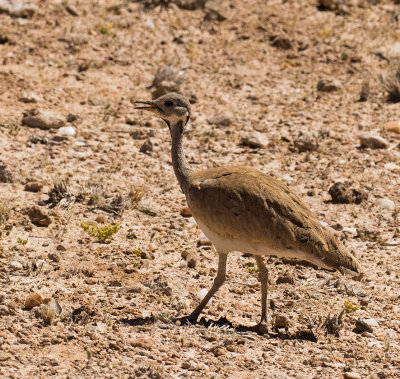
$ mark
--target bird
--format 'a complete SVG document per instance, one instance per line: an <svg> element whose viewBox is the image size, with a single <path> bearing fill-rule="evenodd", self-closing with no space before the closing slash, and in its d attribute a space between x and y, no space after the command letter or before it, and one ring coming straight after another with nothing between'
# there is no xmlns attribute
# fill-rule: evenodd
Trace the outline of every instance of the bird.
<svg viewBox="0 0 400 379"><path fill-rule="evenodd" d="M135 108L151 112L162 119L168 126L171 137L171 155L174 172L193 217L200 228L213 245L218 256L218 269L213 284L196 308L187 316L178 320L188 324L194 324L209 301L226 280L226 270L228 254L234 251L253 255L257 264L261 289L261 319L253 328L259 334L268 333L267 318L268 271L262 256L274 255L278 257L295 258L307 261L322 268L356 276L362 275L360 264L354 256L336 237L330 230L324 227L300 197L282 182L253 168L244 166L227 166L195 171L191 168L186 159L183 144L183 135L191 115L191 107L187 98L180 94L171 92L153 100L135 100Z"/></svg>

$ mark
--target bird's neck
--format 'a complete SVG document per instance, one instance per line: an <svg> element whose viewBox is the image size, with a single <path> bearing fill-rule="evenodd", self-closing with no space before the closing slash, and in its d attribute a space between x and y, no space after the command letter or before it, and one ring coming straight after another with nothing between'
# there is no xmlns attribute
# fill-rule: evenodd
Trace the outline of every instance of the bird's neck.
<svg viewBox="0 0 400 379"><path fill-rule="evenodd" d="M189 186L189 177L191 170L189 165L186 160L183 148L183 121L179 121L170 127L171 132L172 144L171 152L172 158L172 162L175 174L183 192L186 196Z"/></svg>

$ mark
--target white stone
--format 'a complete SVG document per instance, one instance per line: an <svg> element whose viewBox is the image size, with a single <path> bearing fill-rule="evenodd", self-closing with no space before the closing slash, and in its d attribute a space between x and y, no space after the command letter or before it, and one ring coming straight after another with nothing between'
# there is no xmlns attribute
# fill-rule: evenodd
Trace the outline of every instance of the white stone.
<svg viewBox="0 0 400 379"><path fill-rule="evenodd" d="M16 261L12 261L10 264L11 269L16 270L22 270L23 268L23 266L20 262Z"/></svg>
<svg viewBox="0 0 400 379"><path fill-rule="evenodd" d="M385 167L385 169L392 171L396 171L400 170L400 166L392 162L388 162L390 163L386 163L384 167Z"/></svg>
<svg viewBox="0 0 400 379"><path fill-rule="evenodd" d="M344 226L343 228L343 232L347 232L353 234L357 235L355 234L357 234L357 229L352 227L348 227Z"/></svg>
<svg viewBox="0 0 400 379"><path fill-rule="evenodd" d="M373 318L370 318L366 319L362 319L363 322L371 327L378 327L379 325L377 321Z"/></svg>
<svg viewBox="0 0 400 379"><path fill-rule="evenodd" d="M59 135L64 136L75 136L76 132L74 127L70 126L67 126L59 128L58 133Z"/></svg>
<svg viewBox="0 0 400 379"><path fill-rule="evenodd" d="M197 292L197 297L201 300L203 300L207 294L208 292L209 291L205 288L203 288Z"/></svg>
<svg viewBox="0 0 400 379"><path fill-rule="evenodd" d="M375 205L379 206L380 208L390 210L394 210L395 208L395 204L392 200L385 198L381 198L383 199L378 199L375 201Z"/></svg>

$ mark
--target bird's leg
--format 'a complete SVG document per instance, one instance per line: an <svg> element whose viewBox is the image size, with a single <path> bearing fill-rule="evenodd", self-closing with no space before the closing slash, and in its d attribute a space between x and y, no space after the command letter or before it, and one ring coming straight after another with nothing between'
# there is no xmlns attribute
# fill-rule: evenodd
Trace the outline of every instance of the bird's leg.
<svg viewBox="0 0 400 379"><path fill-rule="evenodd" d="M218 290L226 280L226 272L227 254L222 253L218 253L219 258L218 265L218 269L217 274L214 280L214 282L211 288L201 302L189 316L184 317L179 321L186 322L195 323L199 315L212 297Z"/></svg>
<svg viewBox="0 0 400 379"><path fill-rule="evenodd" d="M259 272L259 280L261 284L261 318L259 324L256 325L255 330L260 334L264 334L268 332L267 325L267 303L268 281L268 270L264 263L264 262L261 256L256 255L255 257Z"/></svg>

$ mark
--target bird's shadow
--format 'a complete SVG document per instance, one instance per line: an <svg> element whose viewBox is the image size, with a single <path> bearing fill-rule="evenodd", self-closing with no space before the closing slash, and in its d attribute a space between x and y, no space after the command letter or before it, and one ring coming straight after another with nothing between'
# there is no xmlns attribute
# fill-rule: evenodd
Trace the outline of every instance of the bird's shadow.
<svg viewBox="0 0 400 379"><path fill-rule="evenodd" d="M193 325L202 326L206 328L222 328L231 330L235 330L236 332L241 333L255 332L254 327L247 326L243 325L239 325L235 326L230 321L223 317L222 317L216 321L212 320L208 320L203 317L198 321L189 325ZM275 331L271 331L266 335L268 339L293 340L305 340L313 342L318 342L317 338L314 333L310 330L303 331L297 332L295 334L291 334L287 332ZM139 326L152 324L158 321L152 317L145 317L147 318L123 319L119 321L126 325L135 326ZM183 327L187 327L188 324L174 324Z"/></svg>

